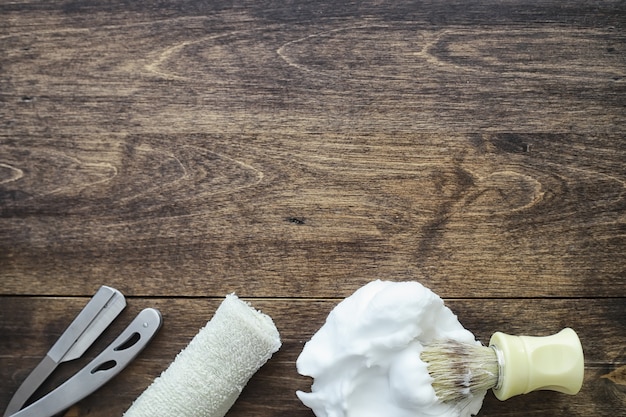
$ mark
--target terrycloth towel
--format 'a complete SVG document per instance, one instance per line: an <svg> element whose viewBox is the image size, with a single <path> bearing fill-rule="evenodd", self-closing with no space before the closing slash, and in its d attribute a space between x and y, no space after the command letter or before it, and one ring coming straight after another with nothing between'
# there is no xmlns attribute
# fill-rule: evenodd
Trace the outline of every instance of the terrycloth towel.
<svg viewBox="0 0 626 417"><path fill-rule="evenodd" d="M213 317L198 333L185 349L181 351L167 369L140 395L122 417L223 417L234 403L244 387L253 375L281 346L279 333L270 317L256 310L233 294L226 296Z"/></svg>

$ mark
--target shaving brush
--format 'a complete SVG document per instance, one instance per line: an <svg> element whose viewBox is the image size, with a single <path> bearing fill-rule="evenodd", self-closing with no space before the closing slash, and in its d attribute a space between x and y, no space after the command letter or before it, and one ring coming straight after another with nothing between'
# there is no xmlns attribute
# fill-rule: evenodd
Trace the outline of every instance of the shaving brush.
<svg viewBox="0 0 626 417"><path fill-rule="evenodd" d="M457 403L491 389L499 400L505 400L513 396L539 390L551 390L573 395L580 391L584 374L584 362L582 346L578 337L572 329L567 328L554 335L542 337L520 336L512 336L500 332L494 333L490 340L489 346L481 346L452 341L436 341L425 346L419 358L427 364L428 371L433 380L432 385L439 400L448 403Z"/></svg>

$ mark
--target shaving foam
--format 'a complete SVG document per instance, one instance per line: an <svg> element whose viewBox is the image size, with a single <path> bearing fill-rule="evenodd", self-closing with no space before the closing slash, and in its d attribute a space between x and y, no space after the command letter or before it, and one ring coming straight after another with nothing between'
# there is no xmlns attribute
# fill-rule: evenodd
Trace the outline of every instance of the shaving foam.
<svg viewBox="0 0 626 417"><path fill-rule="evenodd" d="M377 280L369 283L341 302L331 311L324 325L305 345L296 362L298 373L314 378L310 393L298 391L297 397L319 417L418 417L422 416L445 417L464 417L477 414L482 405L484 393L470 398L458 404L443 403L437 397L431 385L432 379L428 373L426 364L419 359L424 346L430 342L444 339L479 344L472 333L465 329L439 296L417 282L393 282Z"/></svg>

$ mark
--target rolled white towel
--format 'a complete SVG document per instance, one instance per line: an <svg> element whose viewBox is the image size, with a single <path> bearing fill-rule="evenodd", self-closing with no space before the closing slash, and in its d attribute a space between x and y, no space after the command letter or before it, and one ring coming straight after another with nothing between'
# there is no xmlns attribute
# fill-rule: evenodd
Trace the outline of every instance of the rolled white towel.
<svg viewBox="0 0 626 417"><path fill-rule="evenodd" d="M256 310L233 294L226 296L214 316L206 325L178 355L166 370L140 395L122 417L223 417L235 402L244 387L253 375L281 346L279 333L270 317Z"/></svg>

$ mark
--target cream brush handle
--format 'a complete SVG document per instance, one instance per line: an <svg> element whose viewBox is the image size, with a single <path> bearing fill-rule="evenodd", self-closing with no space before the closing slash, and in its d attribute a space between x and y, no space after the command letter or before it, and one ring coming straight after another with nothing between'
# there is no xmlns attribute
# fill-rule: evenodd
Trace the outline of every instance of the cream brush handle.
<svg viewBox="0 0 626 417"><path fill-rule="evenodd" d="M498 400L505 400L513 396L539 390L551 390L575 395L581 389L584 375L584 357L581 343L576 333L571 328L566 328L556 334L543 337L519 336L513 336L498 332L494 333L490 340L489 345L495 348L497 353L500 369L498 384L493 390Z"/></svg>

